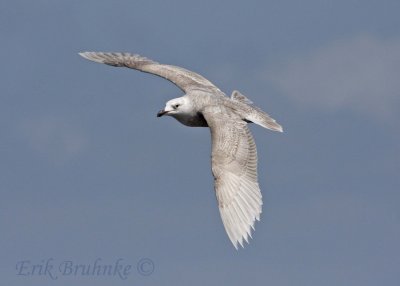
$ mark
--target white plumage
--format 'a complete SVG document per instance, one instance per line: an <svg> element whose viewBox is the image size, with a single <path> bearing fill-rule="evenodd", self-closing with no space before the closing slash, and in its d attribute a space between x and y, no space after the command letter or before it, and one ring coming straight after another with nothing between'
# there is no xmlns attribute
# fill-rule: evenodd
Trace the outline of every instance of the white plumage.
<svg viewBox="0 0 400 286"><path fill-rule="evenodd" d="M109 53L85 52L79 54L85 58L97 62L119 67L126 67L153 74L164 78L172 82L185 92L184 96L168 101L164 109L159 112L158 116L168 115L174 117L183 124L192 127L210 127L212 142L212 171L215 181L215 190L222 221L229 238L237 250L239 243L243 248L243 241L248 241L256 220L260 220L260 215L262 211L262 197L258 183L257 172L257 151L253 137L246 124L252 122L271 130L282 132L282 127L267 114L257 107L248 99L238 91L234 91L230 98L208 80L196 73L179 67L161 64L141 56L127 53Z"/></svg>

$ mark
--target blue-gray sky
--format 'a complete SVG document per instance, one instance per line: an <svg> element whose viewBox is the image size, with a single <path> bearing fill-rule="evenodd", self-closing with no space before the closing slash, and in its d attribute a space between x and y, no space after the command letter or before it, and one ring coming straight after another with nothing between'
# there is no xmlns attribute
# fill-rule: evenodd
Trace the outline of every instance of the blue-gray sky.
<svg viewBox="0 0 400 286"><path fill-rule="evenodd" d="M278 285L400 285L400 252L400 177L400 82L400 1L394 1L182 1L16 1L0 1L1 77L0 131L1 135L0 272L3 285ZM236 88L283 124L285 132L280 135L252 125L259 153L259 177L264 197L263 213L249 246L236 252L227 238L217 209L210 167L210 138L208 129L184 127L171 118L156 119L156 112L170 99L181 95L181 91L163 79L126 69L118 69L85 61L76 54L84 50L134 52L161 62L185 67L203 74L228 94ZM122 257L126 263L134 265L144 256L154 261L155 271L148 278L133 270L126 281L113 277L60 277L56 282L47 276L17 276L16 264L24 259L36 264L51 257L57 263L67 260L82 264L93 264L97 257L109 264Z"/></svg>

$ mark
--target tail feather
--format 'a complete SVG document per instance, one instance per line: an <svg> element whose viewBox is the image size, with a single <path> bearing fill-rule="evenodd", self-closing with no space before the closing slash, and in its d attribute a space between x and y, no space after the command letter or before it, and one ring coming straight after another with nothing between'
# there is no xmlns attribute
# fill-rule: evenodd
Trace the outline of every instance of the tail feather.
<svg viewBox="0 0 400 286"><path fill-rule="evenodd" d="M253 109L247 117L246 115L246 119L263 127L274 131L283 132L283 129L281 125L276 122L277 121L268 115L268 114L256 107L253 107Z"/></svg>
<svg viewBox="0 0 400 286"><path fill-rule="evenodd" d="M252 122L259 125L263 127L274 131L283 132L282 126L275 121L277 120L274 119L266 113L259 108L253 105L253 102L251 101L245 96L238 91L234 90L231 96L232 99L242 103L246 104L248 108L246 108L245 117L246 121Z"/></svg>

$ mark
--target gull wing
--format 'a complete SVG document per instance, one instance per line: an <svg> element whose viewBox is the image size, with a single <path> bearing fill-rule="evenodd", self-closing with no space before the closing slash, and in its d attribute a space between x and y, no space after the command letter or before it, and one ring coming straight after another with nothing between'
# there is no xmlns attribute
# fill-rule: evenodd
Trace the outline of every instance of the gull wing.
<svg viewBox="0 0 400 286"><path fill-rule="evenodd" d="M186 93L187 93L193 90L202 90L213 93L216 95L225 96L225 94L209 81L202 76L196 73L177 66L167 65L162 64L136 54L124 53L84 52L83 52L78 54L89 60L117 67L125 67L156 75L170 81Z"/></svg>
<svg viewBox="0 0 400 286"><path fill-rule="evenodd" d="M215 189L220 213L225 229L231 241L237 250L238 242L243 248L243 239L248 243L248 237L251 236L251 228L254 228L255 220L260 220L260 215L262 211L262 198L257 179L257 155L256 146L252 135L245 122L236 115L222 106L212 106L207 108L203 111L203 115L209 126L211 131L212 147L212 171L214 178Z"/></svg>

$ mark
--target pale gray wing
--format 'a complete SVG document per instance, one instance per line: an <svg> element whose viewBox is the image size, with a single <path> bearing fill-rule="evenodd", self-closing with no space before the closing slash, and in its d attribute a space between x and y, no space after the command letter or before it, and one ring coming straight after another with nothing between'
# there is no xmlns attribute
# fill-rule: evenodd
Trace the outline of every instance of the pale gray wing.
<svg viewBox="0 0 400 286"><path fill-rule="evenodd" d="M215 189L221 217L226 231L231 241L236 249L239 243L243 248L243 239L248 243L248 237L251 236L251 228L254 228L255 220L260 220L260 215L262 211L262 198L257 179L257 154L255 142L246 123L225 108L220 106L212 106L203 111L203 115L207 122L211 131L212 147L212 171L215 181Z"/></svg>
<svg viewBox="0 0 400 286"><path fill-rule="evenodd" d="M92 52L83 52L78 54L89 60L96 62L118 67L125 67L156 75L166 79L173 83L186 93L192 90L204 90L213 93L217 95L224 96L225 94L209 81L200 75L196 73L177 66L167 65L162 64L136 54L124 53L114 53Z"/></svg>

